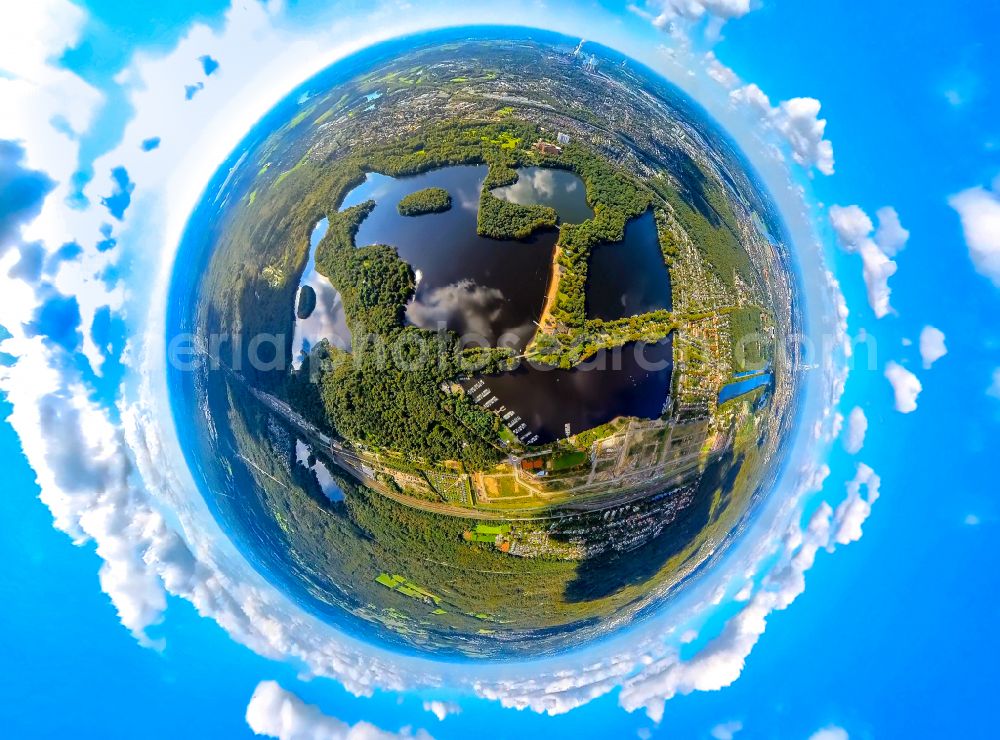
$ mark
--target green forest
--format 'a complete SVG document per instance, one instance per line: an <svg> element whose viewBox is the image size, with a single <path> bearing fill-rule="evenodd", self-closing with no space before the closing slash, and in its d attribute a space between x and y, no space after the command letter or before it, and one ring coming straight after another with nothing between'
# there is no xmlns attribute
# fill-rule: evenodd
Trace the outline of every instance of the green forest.
<svg viewBox="0 0 1000 740"><path fill-rule="evenodd" d="M480 525L487 531L495 521L459 519L407 507L362 485L328 458L323 460L345 498L335 504L324 496L314 473L295 461L294 432L274 424L270 412L238 387L232 387L230 401L232 430L241 458L253 463L255 503L280 530L282 541L275 549L296 566L296 574L311 591L333 599L362 619L381 622L407 639L423 640L432 635L448 635L456 628L473 634L482 628L504 631L508 622L518 630L552 628L621 612L676 577L676 568L699 544L699 515L681 518L676 529L657 538L626 558L611 552L582 562L545 557L521 558L502 553L490 543L466 542L463 533ZM602 529L602 512L555 520L514 524L523 534L546 533L557 542L568 541L575 533ZM377 579L381 573L397 573L440 598L440 605L426 604L385 588ZM526 589L533 598L524 599Z"/></svg>
<svg viewBox="0 0 1000 740"><path fill-rule="evenodd" d="M765 326L761 309L757 307L738 307L728 313L730 328L732 363L735 372L744 372L750 370L762 370L771 355L771 342L765 332Z"/></svg>
<svg viewBox="0 0 1000 740"><path fill-rule="evenodd" d="M571 329L582 329L586 320L585 293L588 263L591 250L599 244L620 242L624 237L624 230L628 221L641 215L648 209L652 201L652 194L638 180L614 167L581 145L573 144L565 146L561 155L539 156L541 165L572 170L581 178L586 186L587 198L595 214L594 218L579 224L563 224L560 229L558 261L561 270L558 295L549 315L564 334Z"/></svg>
<svg viewBox="0 0 1000 740"><path fill-rule="evenodd" d="M340 294L352 336L367 332L381 334L401 326L405 304L413 292L415 280L411 267L400 259L394 248L384 245L372 245L361 248L355 248L355 236L360 225L376 205L373 199L357 206L330 214L328 230L316 251L315 260L317 271L328 278Z"/></svg>
<svg viewBox="0 0 1000 740"><path fill-rule="evenodd" d="M736 275L746 284L752 283L752 267L748 254L740 243L735 216L720 186L708 181L704 184L704 191L693 201L699 208L692 207L691 193L684 195L664 175L650 180L650 185L656 193L669 203L682 227L705 258L714 274L730 289L734 288Z"/></svg>
<svg viewBox="0 0 1000 740"><path fill-rule="evenodd" d="M351 208L328 213L329 227L316 252L316 267L340 292L356 349L348 354L324 344L299 374L319 376L320 389L303 388L304 379L291 392L309 417L347 439L373 448L390 449L430 460L458 459L472 469L486 469L501 459L498 417L475 406L462 395L443 392L442 385L468 371L470 363L482 364L485 371L505 369L509 354L492 352L463 355L454 338L403 326L402 315L414 288L414 275L392 248L381 244L357 248L353 242L359 227L376 204L370 201ZM496 238L525 238L537 229L557 225L556 211L547 207L518 205L492 196L490 189L517 181L516 167L539 164L570 169L583 178L596 217L584 224L561 227L560 242L569 245L564 267L570 276L565 289L573 294L560 309L567 313L572 303L573 321L582 329L587 255L594 244L622 239L626 222L648 209L652 197L636 181L622 175L581 146L569 146L560 158L550 159L520 145L539 136L536 128L522 124L460 124L441 123L406 141L352 156L353 161L336 165L347 173L334 179L344 186L358 180L358 172L376 171L396 177L447 165L485 162L491 166L482 191L479 218L479 233ZM603 337L603 345L650 337L650 331L634 321L590 328ZM568 366L593 354L599 346L579 341L571 352L562 344L552 363ZM420 351L436 358L414 367L417 356L391 357L364 348L370 341L404 355ZM410 196L423 205L442 195L422 190ZM672 326L658 325L656 338L662 338Z"/></svg>
<svg viewBox="0 0 1000 740"><path fill-rule="evenodd" d="M453 374L451 366L421 357L416 348L426 347L441 336L410 327L395 332L389 358L372 351L345 353L331 348L329 369L321 378L321 398L326 415L341 436L369 447L392 450L434 461L459 460L475 470L488 468L500 461L498 417L474 405L463 395L446 395L439 387ZM454 348L444 346L433 350L445 356Z"/></svg>
<svg viewBox="0 0 1000 740"><path fill-rule="evenodd" d="M322 414L326 421L322 426L335 430L341 437L377 449L389 449L432 460L459 460L477 470L493 466L499 458L499 419L475 406L463 396L446 394L440 386L457 375L464 357L454 335L403 327L403 310L415 286L411 268L400 259L394 248L379 244L356 249L354 241L359 226L375 206L374 200L330 215L328 231L316 250L316 270L327 277L340 294L352 336L352 352L348 353L326 344L319 346L292 384L309 385L318 378L319 392L307 387L293 391L300 410L315 422Z"/></svg>
<svg viewBox="0 0 1000 740"><path fill-rule="evenodd" d="M435 187L431 187L415 192L404 197L397 206L400 215L412 217L429 214L445 212L452 207L452 198L446 189Z"/></svg>
<svg viewBox="0 0 1000 740"><path fill-rule="evenodd" d="M484 188L480 200L477 229L480 235L496 239L525 239L537 230L544 228L554 228L557 223L557 215L554 209L545 206L516 204L496 197Z"/></svg>
<svg viewBox="0 0 1000 740"><path fill-rule="evenodd" d="M340 293L356 350L349 355L325 345L291 381L254 377L253 382L291 394L315 423L350 440L376 448L389 448L430 460L455 459L476 470L492 466L502 453L496 416L442 389L470 369L454 336L443 337L402 325L405 307L414 290L414 272L389 245L354 246L356 231L375 205L373 200L339 212L341 200L372 171L398 178L452 165L486 164L490 167L481 194L478 230L494 238L525 238L537 229L558 226L556 212L549 207L517 205L496 197L489 190L516 182L518 167L537 166L568 169L582 178L594 217L582 223L560 225L557 258L560 278L545 333L539 333L529 350L533 360L569 368L601 349L639 340L657 341L677 327L669 314L611 322L588 321L584 307L589 253L598 244L622 241L627 222L649 210L656 196L666 197L720 276L742 271L749 262L727 222L733 217L724 198L708 190L707 200L726 216L714 227L698 212L684 209L676 190L662 177L653 190L579 143L567 144L561 154L541 154L529 145L543 136L537 126L507 119L501 122L438 121L413 135L388 144L353 150L323 163L304 156L279 175L272 168L259 174L271 180L248 208L257 212L254 219L243 219L230 231L245 244L261 243L260 249L221 249L223 255L241 255L246 264L213 263L209 282L217 285L205 324L240 327L243 332L268 330L288 337L289 305L295 313L297 281L308 255L309 232L324 215L330 225L316 252L316 267ZM394 372L377 353L357 351L367 345L396 346L401 339L416 346L448 345L445 356L413 371ZM442 205L451 195L438 188L412 193L400 203L400 210L415 213ZM489 371L504 369L509 357L487 353L481 357Z"/></svg>

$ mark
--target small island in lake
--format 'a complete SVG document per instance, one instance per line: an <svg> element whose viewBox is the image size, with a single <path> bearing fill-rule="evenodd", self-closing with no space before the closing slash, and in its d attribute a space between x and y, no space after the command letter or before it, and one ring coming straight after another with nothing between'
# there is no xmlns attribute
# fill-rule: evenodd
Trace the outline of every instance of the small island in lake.
<svg viewBox="0 0 1000 740"><path fill-rule="evenodd" d="M303 320L308 319L315 310L317 302L317 296L314 288L309 285L303 285L299 292L299 297L296 314L298 319Z"/></svg>
<svg viewBox="0 0 1000 740"><path fill-rule="evenodd" d="M431 187L413 193L403 198L398 205L399 213L404 216L417 216L448 211L452 205L452 199L447 190L437 187Z"/></svg>

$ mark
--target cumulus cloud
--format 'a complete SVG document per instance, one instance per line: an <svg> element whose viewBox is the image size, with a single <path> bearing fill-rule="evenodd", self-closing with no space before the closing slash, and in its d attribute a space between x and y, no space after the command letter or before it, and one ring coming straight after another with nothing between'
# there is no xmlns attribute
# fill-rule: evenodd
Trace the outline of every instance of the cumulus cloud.
<svg viewBox="0 0 1000 740"><path fill-rule="evenodd" d="M834 205L829 210L829 217L832 225L843 248L851 252L856 251L857 245L871 234L875 227L870 217L857 205L842 206Z"/></svg>
<svg viewBox="0 0 1000 740"><path fill-rule="evenodd" d="M875 240L885 254L891 257L895 255L904 248L910 236L910 232L902 226L898 214L894 208L888 206L877 209L876 214L879 224L875 236Z"/></svg>
<svg viewBox="0 0 1000 740"><path fill-rule="evenodd" d="M874 223L858 205L841 206L835 205L829 209L829 218L842 248L851 253L858 253L862 260L864 280L869 303L877 318L882 318L891 311L890 299L891 291L887 281L897 272L897 264L889 257L896 254L904 247L909 234L900 224L895 210L890 207L881 208L877 213L879 225L873 239Z"/></svg>
<svg viewBox="0 0 1000 740"><path fill-rule="evenodd" d="M995 398L1000 399L1000 368L996 368L993 372L991 384L987 390L987 394Z"/></svg>
<svg viewBox="0 0 1000 740"><path fill-rule="evenodd" d="M849 735L843 728L834 725L830 725L814 732L808 740L849 740Z"/></svg>
<svg viewBox="0 0 1000 740"><path fill-rule="evenodd" d="M267 47L272 64L227 78L228 94L244 102L248 89L264 96L248 104L251 112L229 109L232 120L255 121L272 103L259 87L246 82L261 75L276 99L301 75L303 57L321 66L338 47L327 40L301 46L271 27L271 14L280 4L239 4L229 11L224 29L195 26L173 54L140 60L118 81L129 89L136 112L119 146L95 163L96 178L89 184L91 206L81 210L67 207L68 180L78 160L76 133L88 125L89 88L73 74L49 64L75 42L85 17L75 4L53 0L0 7L0 109L0 138L23 141L25 167L45 170L59 184L36 219L22 229L51 271L23 270L27 246L0 255L0 274L11 276L0 292L0 324L10 330L0 337L0 388L14 408L10 417L56 526L80 544L92 543L101 561L99 579L124 624L143 645L161 645L148 629L162 620L169 592L191 601L202 615L216 620L233 638L265 656L298 660L316 673L336 677L354 694L370 693L373 686L401 687L401 668L323 630L249 569L217 530L184 492L195 490L176 446L165 453L160 400L151 392L125 397L98 392L74 348L77 342L55 341L43 334L49 322L35 322L48 295L73 297L86 358L96 370L105 352L96 347L92 329L95 316L118 317L125 293L104 279L117 250L98 247L111 237L101 229L108 215L97 204L100 195L114 192L113 167L121 163L136 180L135 194L156 202L154 223L130 255L134 260L169 259L192 205L215 166L212 154L229 152L242 134L239 127L208 126L213 110L193 107L165 144L169 158L147 156L139 144L165 120L175 120L177 107L163 106L164 91L196 47L247 55ZM160 512L160 504L173 508L171 522L184 521L186 534L201 533L197 546L182 538ZM148 294L133 294L134 321L140 324ZM51 121L64 107L71 109L57 127ZM135 376L147 384L154 374L135 369ZM134 335L139 358L150 348ZM351 44L365 45L365 34L353 34ZM169 263L149 274L169 274ZM122 214L127 235L131 210ZM72 251L62 247L76 235Z"/></svg>
<svg viewBox="0 0 1000 740"><path fill-rule="evenodd" d="M78 76L58 65L61 54L78 43L87 16L77 5L66 0L41 0L30 3L11 3L0 6L0 111L0 140L18 143L4 145L0 154L1 214L10 210L13 222L5 215L0 222L0 253L19 237L26 244L21 251L45 248L46 256L54 256L65 244L107 240L99 233L100 220L86 210L66 206L77 194L73 176L78 167L80 136L88 130L104 97ZM100 310L118 311L124 294L110 280L117 257L114 251L80 250L64 258L48 260L53 269L45 274L43 291L75 297L81 318L82 351L95 373L100 373L106 356L93 340L93 317ZM110 174L107 169L94 177L93 186L111 190ZM30 274L21 268L15 277L32 284L43 279L41 271ZM0 292L0 303L8 302L11 290ZM29 296L25 307L30 310L39 301ZM7 306L7 313L17 314L17 306Z"/></svg>
<svg viewBox="0 0 1000 740"><path fill-rule="evenodd" d="M779 103L777 114L772 116L775 126L790 144L795 161L805 167L814 167L825 175L832 175L834 171L834 158L832 144L829 140L824 138L827 121L819 118L821 104L817 99L806 97L798 97Z"/></svg>
<svg viewBox="0 0 1000 740"><path fill-rule="evenodd" d="M947 354L947 348L945 342L945 335L941 330L929 325L923 328L919 340L919 347L924 369L928 369L939 359L943 357Z"/></svg>
<svg viewBox="0 0 1000 740"><path fill-rule="evenodd" d="M457 704L453 702L448 702L437 700L423 701L423 709L435 715L439 721L443 721L447 716L461 713L461 707Z"/></svg>
<svg viewBox="0 0 1000 740"><path fill-rule="evenodd" d="M894 361L889 361L886 366L885 375L893 388L895 399L895 409L901 413L910 413L917 408L917 398L922 389L922 385L917 376Z"/></svg>
<svg viewBox="0 0 1000 740"><path fill-rule="evenodd" d="M388 732L364 721L351 725L323 713L317 706L308 704L296 695L284 689L276 681L262 681L257 686L248 704L245 717L248 725L256 735L274 737L280 740L397 740L401 738L416 738L429 740L430 736L422 730L415 735L407 730L400 733Z"/></svg>
<svg viewBox="0 0 1000 740"><path fill-rule="evenodd" d="M772 612L786 608L805 590L805 574L812 566L819 549L831 550L838 544L846 544L860 537L860 529L878 495L878 478L870 468L859 466L858 477L848 487L848 497L835 511L825 502L821 502L803 529L793 523L784 536L783 557L765 577L761 587L741 610L727 622L719 635L688 660L681 660L675 652L653 662L638 676L624 683L619 702L629 711L642 707L654 722L662 719L665 702L677 694L721 689L733 683L739 676L751 651L765 631L767 619ZM803 477L803 485L808 485L814 477L810 472ZM864 485L868 495L863 500L858 492Z"/></svg>
<svg viewBox="0 0 1000 740"><path fill-rule="evenodd" d="M979 272L989 278L996 286L1000 288L1000 174L994 181L991 190L981 187L975 187L961 192L949 198L949 205L959 214L967 247L974 265Z"/></svg>
<svg viewBox="0 0 1000 740"><path fill-rule="evenodd" d="M721 723L713 727L710 732L711 737L715 740L733 740L737 733L743 729L743 724L739 721L728 721L730 722Z"/></svg>
<svg viewBox="0 0 1000 740"><path fill-rule="evenodd" d="M18 240L21 225L34 219L40 212L44 198L53 187L55 183L44 173L24 168L23 163L25 152L18 142L0 140L0 253Z"/></svg>
<svg viewBox="0 0 1000 740"><path fill-rule="evenodd" d="M850 454L856 454L862 449L864 442L868 426L868 420L863 410L859 407L855 407L850 413L847 420L847 428L843 440L843 448Z"/></svg>
<svg viewBox="0 0 1000 740"><path fill-rule="evenodd" d="M863 265L863 278L866 286L868 301L877 318L881 318L888 314L891 309L890 301L891 289L888 285L888 281L897 271L897 264L886 256L871 240L864 240L859 249Z"/></svg>
<svg viewBox="0 0 1000 740"><path fill-rule="evenodd" d="M838 411L834 413L830 422L828 434L830 439L835 439L840 435L844 422L844 415Z"/></svg>
<svg viewBox="0 0 1000 740"><path fill-rule="evenodd" d="M731 90L741 84L741 80L734 70L722 63L716 56L714 51L709 50L704 56L704 60L707 75L728 90Z"/></svg>
<svg viewBox="0 0 1000 740"><path fill-rule="evenodd" d="M61 184L61 195L70 195L69 179L77 163L77 136L87 130L101 101L100 94L80 78L52 63L61 53L77 44L86 19L85 12L68 0L38 0L28 3L7 3L0 10L0 78L0 107L5 112L0 119L0 139L21 140L25 151L25 167L43 171Z"/></svg>
<svg viewBox="0 0 1000 740"><path fill-rule="evenodd" d="M721 633L690 659L681 661L673 654L653 664L639 677L626 682L620 694L620 702L628 711L642 707L654 722L662 719L665 702L679 693L686 694L696 691L715 691L730 685L741 675L747 658L766 628L767 617L774 611L786 608L804 589L804 573L812 566L817 550L829 544L832 510L824 502L810 519L805 531L795 533L801 544L792 551L783 564L767 577L765 584L738 613L727 622Z"/></svg>
<svg viewBox="0 0 1000 740"><path fill-rule="evenodd" d="M780 102L777 106L772 106L770 99L757 84L751 83L730 92L730 99L734 104L746 106L757 113L765 123L777 131L791 149L794 161L807 169L815 168L825 175L832 175L834 171L834 157L832 142L825 138L827 120L819 118L821 103L814 98L799 97Z"/></svg>
<svg viewBox="0 0 1000 740"><path fill-rule="evenodd" d="M24 451L36 469L42 500L53 513L56 526L79 542L93 541L103 562L99 573L102 589L110 596L122 622L145 645L155 644L147 637L146 628L158 621L166 604L163 586L144 558L151 544L167 534L164 522L157 512L148 506L132 481L132 469L121 432L109 420L101 407L89 400L79 381L70 382L48 361L65 350L45 343L42 338L14 338L3 343L5 351L12 349L19 360L0 375L0 386L15 407L10 420L20 434Z"/></svg>
<svg viewBox="0 0 1000 740"><path fill-rule="evenodd" d="M846 484L847 498L839 504L834 514L836 525L831 541L844 545L859 540L862 535L862 525L871 513L871 506L878 499L881 480L872 468L861 462L853 479ZM863 487L867 495L863 498L860 492Z"/></svg>
<svg viewBox="0 0 1000 740"><path fill-rule="evenodd" d="M767 94L755 83L745 84L736 72L721 62L714 51L707 51L702 59L707 76L729 91L729 102L735 107L744 108L762 121L766 129L774 132L791 150L793 160L810 172L814 167L826 176L834 173L833 143L826 137L827 120L819 118L820 102L814 98L804 97L792 98L773 105ZM904 232L896 220L894 225L891 218L896 212L887 208L885 236L889 242L905 239ZM773 151L780 160L785 158L776 146Z"/></svg>
<svg viewBox="0 0 1000 740"><path fill-rule="evenodd" d="M744 16L752 10L750 0L643 0L628 6L631 11L647 19L656 27L662 30L675 32L679 25L687 27L707 19L706 35L712 38L716 37L726 21Z"/></svg>

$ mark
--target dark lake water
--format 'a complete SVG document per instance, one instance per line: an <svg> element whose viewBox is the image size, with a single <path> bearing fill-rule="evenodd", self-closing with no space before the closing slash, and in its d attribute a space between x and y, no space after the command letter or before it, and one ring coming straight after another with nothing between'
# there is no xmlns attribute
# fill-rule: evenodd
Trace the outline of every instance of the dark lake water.
<svg viewBox="0 0 1000 740"><path fill-rule="evenodd" d="M612 320L661 309L671 309L671 288L668 271L661 252L655 220L652 210L626 224L624 239L621 243L600 245L592 250L588 271L586 299L587 313L590 318Z"/></svg>
<svg viewBox="0 0 1000 740"><path fill-rule="evenodd" d="M308 443L298 439L295 445L295 456L298 463L314 472L323 494L332 502L344 500L344 493L325 463L315 455L314 451Z"/></svg>
<svg viewBox="0 0 1000 740"><path fill-rule="evenodd" d="M339 294L326 277L318 273L315 268L315 250L328 228L328 221L324 218L316 226L311 234L309 260L300 282L300 291L295 300L300 300L302 286L311 286L316 292L316 307L307 319L298 319L294 320L292 360L294 367L299 367L304 355L321 340L326 338L342 349L350 349L350 334L346 321L343 305Z"/></svg>
<svg viewBox="0 0 1000 740"><path fill-rule="evenodd" d="M538 367L524 363L517 370L499 375L481 377L466 383L465 388L480 405L501 413L502 418L512 411L504 423L526 444L542 444L592 428L621 416L656 418L662 414L669 387L672 368L672 340L668 339L656 344L635 343L597 353L593 358L569 370Z"/></svg>
<svg viewBox="0 0 1000 740"><path fill-rule="evenodd" d="M487 173L487 166L455 166L404 179L372 174L346 196L342 209L373 199L377 205L358 230L357 245L391 244L416 273L418 286L405 314L410 323L429 330L444 327L464 336L469 343L524 347L533 335L548 285L557 232L549 229L523 241L487 239L476 234L479 195ZM470 379L464 384L480 404L500 412L509 428L527 444L541 444L586 430L621 416L660 417L669 387L672 368L671 339L652 345L632 344L599 354L572 370L535 367L526 363L511 373ZM627 225L622 243L598 246L592 255L587 290L588 313L609 320L671 306L669 277L660 251L654 217L650 211ZM583 182L573 173L557 169L522 168L517 183L492 191L496 196L522 204L540 204L554 207L563 223L580 223L592 217ZM327 336L342 348L351 346L339 296L327 280L315 272L313 254L326 229L325 219L315 228L309 262L301 282L317 290L317 307L308 319L295 321L294 356ZM453 207L448 212L412 217L400 216L396 206L404 196L428 187L444 187L452 196Z"/></svg>
<svg viewBox="0 0 1000 740"><path fill-rule="evenodd" d="M543 205L552 207L557 211L562 222L574 224L583 222L593 217L595 212L587 203L584 183L573 172L549 168L530 167L518 169L519 178L517 183L490 191L497 197L521 205Z"/></svg>
<svg viewBox="0 0 1000 740"><path fill-rule="evenodd" d="M406 319L420 328L435 329L443 326L477 343L523 347L532 335L543 306L557 232L552 230L541 232L524 241L500 241L477 235L477 216L480 191L487 173L487 166L457 166L399 179L371 173L365 182L349 193L342 207L353 206L373 198L377 205L358 230L357 245L386 244L396 247L402 259L412 266L418 279L415 294L407 308ZM400 216L396 206L404 196L428 187L442 187L452 195L453 206L448 212L412 217ZM583 190L582 182L569 173L565 173L576 180L577 189Z"/></svg>

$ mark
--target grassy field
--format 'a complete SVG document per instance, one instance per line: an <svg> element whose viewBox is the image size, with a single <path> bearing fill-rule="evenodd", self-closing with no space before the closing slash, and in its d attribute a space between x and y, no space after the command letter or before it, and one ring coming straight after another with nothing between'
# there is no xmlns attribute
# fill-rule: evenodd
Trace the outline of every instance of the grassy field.
<svg viewBox="0 0 1000 740"><path fill-rule="evenodd" d="M549 469L554 472L560 472L572 469L587 463L589 458L586 452L580 451L571 451L557 455L550 459L549 464Z"/></svg>

